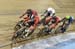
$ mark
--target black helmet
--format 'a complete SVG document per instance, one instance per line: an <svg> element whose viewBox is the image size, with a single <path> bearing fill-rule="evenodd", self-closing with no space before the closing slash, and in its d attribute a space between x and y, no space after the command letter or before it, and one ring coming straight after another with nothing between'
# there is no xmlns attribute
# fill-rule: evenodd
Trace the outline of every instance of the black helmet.
<svg viewBox="0 0 75 49"><path fill-rule="evenodd" d="M33 9L27 9L27 11L31 11Z"/></svg>
<svg viewBox="0 0 75 49"><path fill-rule="evenodd" d="M27 14L31 14L32 13L32 9L27 9Z"/></svg>

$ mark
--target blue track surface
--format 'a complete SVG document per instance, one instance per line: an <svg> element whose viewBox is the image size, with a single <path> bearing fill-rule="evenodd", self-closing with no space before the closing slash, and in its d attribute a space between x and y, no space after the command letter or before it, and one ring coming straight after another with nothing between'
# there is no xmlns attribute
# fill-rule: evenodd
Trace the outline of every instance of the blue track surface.
<svg viewBox="0 0 75 49"><path fill-rule="evenodd" d="M57 44L52 47L45 48L48 49L75 49L75 40L73 39L71 40L60 43Z"/></svg>
<svg viewBox="0 0 75 49"><path fill-rule="evenodd" d="M75 49L75 33L68 33L68 34L57 36L51 37L53 38L48 38L36 41L26 44L22 45L21 46L12 48L13 49Z"/></svg>

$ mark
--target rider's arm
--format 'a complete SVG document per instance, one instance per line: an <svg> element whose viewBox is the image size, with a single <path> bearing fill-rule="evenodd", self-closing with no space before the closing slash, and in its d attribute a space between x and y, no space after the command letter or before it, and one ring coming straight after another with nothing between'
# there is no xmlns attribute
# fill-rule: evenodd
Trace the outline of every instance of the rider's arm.
<svg viewBox="0 0 75 49"><path fill-rule="evenodd" d="M47 11L46 9L45 12L40 16L43 16Z"/></svg>
<svg viewBox="0 0 75 49"><path fill-rule="evenodd" d="M56 17L56 26L60 21L61 20L60 17Z"/></svg>
<svg viewBox="0 0 75 49"><path fill-rule="evenodd" d="M62 18L60 22L64 21L65 19L64 17L63 20Z"/></svg>
<svg viewBox="0 0 75 49"><path fill-rule="evenodd" d="M27 12L26 12L19 17L21 18L25 15L26 15Z"/></svg>

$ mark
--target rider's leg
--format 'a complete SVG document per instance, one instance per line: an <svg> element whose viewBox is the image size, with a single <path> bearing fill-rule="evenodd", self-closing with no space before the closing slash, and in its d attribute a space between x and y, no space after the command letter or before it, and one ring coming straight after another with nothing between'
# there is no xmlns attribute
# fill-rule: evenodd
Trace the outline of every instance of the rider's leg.
<svg viewBox="0 0 75 49"><path fill-rule="evenodd" d="M40 23L43 23L44 26L45 22L46 17L44 17L41 21Z"/></svg>
<svg viewBox="0 0 75 49"><path fill-rule="evenodd" d="M30 33L31 35L34 29L35 29L34 26L29 26L31 27L27 30L27 34L25 35L26 37L30 35Z"/></svg>
<svg viewBox="0 0 75 49"><path fill-rule="evenodd" d="M62 27L61 31L62 29L62 33L66 32L66 31L70 24L67 24L64 28Z"/></svg>
<svg viewBox="0 0 75 49"><path fill-rule="evenodd" d="M49 31L50 33L52 29L56 27L56 24L53 24L49 26Z"/></svg>
<svg viewBox="0 0 75 49"><path fill-rule="evenodd" d="M45 20L45 25L47 25L50 21L50 17L47 17Z"/></svg>
<svg viewBox="0 0 75 49"><path fill-rule="evenodd" d="M62 33L66 32L66 28L62 28L61 31L62 29Z"/></svg>

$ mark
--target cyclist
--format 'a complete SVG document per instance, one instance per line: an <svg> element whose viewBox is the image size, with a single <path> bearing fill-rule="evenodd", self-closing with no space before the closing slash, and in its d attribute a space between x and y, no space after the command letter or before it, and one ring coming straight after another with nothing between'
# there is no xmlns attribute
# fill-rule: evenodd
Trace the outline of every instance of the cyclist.
<svg viewBox="0 0 75 49"><path fill-rule="evenodd" d="M45 25L48 25L48 29L47 32L51 32L51 30L57 26L61 19L61 18L57 16L54 16L46 18ZM50 23L50 24L49 25L49 23Z"/></svg>
<svg viewBox="0 0 75 49"><path fill-rule="evenodd" d="M67 21L67 25L66 26L64 29L63 27L62 29L62 33L64 33L65 32L67 28L66 28L67 27L70 27L69 26L73 21L74 20L73 16L66 16L60 21L64 23L63 24L62 26L66 24Z"/></svg>
<svg viewBox="0 0 75 49"><path fill-rule="evenodd" d="M20 18L24 16L26 14L28 15L24 17L25 24L28 23L29 27L29 29L25 31L28 33L24 36L26 37L33 32L36 28L40 20L38 15L36 11L31 9L29 9L21 16L20 17Z"/></svg>
<svg viewBox="0 0 75 49"><path fill-rule="evenodd" d="M55 9L50 7L40 16L44 16L44 17L42 21L44 24L44 20L48 17L56 15L55 14Z"/></svg>

